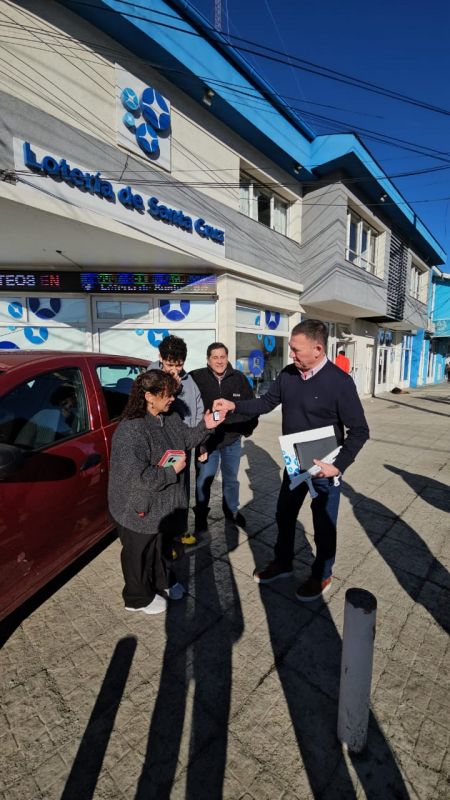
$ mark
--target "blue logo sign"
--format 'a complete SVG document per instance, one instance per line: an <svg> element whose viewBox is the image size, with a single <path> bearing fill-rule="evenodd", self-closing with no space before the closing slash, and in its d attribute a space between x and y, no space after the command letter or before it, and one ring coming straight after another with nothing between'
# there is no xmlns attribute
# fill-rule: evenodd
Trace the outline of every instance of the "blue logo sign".
<svg viewBox="0 0 450 800"><path fill-rule="evenodd" d="M149 123L143 122L135 129L136 140L143 151L149 155L157 153L159 150L159 143L156 131L151 126Z"/></svg>
<svg viewBox="0 0 450 800"><path fill-rule="evenodd" d="M48 338L48 329L44 327L35 328L31 327L24 327L24 333L25 337L29 342L33 344L40 345L46 342Z"/></svg>
<svg viewBox="0 0 450 800"><path fill-rule="evenodd" d="M266 310L265 313L265 321L266 325L270 330L274 330L278 328L280 322L281 316L280 312L273 312Z"/></svg>
<svg viewBox="0 0 450 800"><path fill-rule="evenodd" d="M140 148L149 156L157 156L159 152L159 145L158 134L169 132L171 122L169 106L163 96L152 87L148 86L143 91L141 97L129 86L121 92L120 99L125 111L122 120L127 129L133 133Z"/></svg>
<svg viewBox="0 0 450 800"><path fill-rule="evenodd" d="M267 351L268 352L272 352L274 349L276 344L276 340L274 336L272 336L268 335L264 337L264 346Z"/></svg>
<svg viewBox="0 0 450 800"><path fill-rule="evenodd" d="M168 225L173 225L189 233L195 232L200 237L221 245L225 244L225 232L207 223L201 217L195 220L181 210L168 207L159 201L154 195L146 200L142 195L134 191L131 186L124 186L117 191L111 182L103 179L100 172L92 173L70 165L65 158L58 159L50 155L45 155L39 161L29 142L24 142L23 146L24 160L25 165L32 171L47 175L59 182L64 181L70 186L76 186L83 192L88 192L106 200L113 204L118 200L125 208L143 214L148 213L153 219L161 221ZM150 154L155 145L156 134L147 122L142 122L136 130L136 136L141 136L140 146Z"/></svg>
<svg viewBox="0 0 450 800"><path fill-rule="evenodd" d="M8 305L8 312L10 316L16 319L22 318L23 314L23 307L21 303L16 300Z"/></svg>
<svg viewBox="0 0 450 800"><path fill-rule="evenodd" d="M20 349L18 345L10 341L0 341L0 350L7 350Z"/></svg>
<svg viewBox="0 0 450 800"><path fill-rule="evenodd" d="M168 300L160 301L160 309L164 316L171 321L176 322L184 320L189 315L190 309L190 301L183 300L175 304ZM173 305L178 305L178 308L174 308Z"/></svg>
<svg viewBox="0 0 450 800"><path fill-rule="evenodd" d="M165 131L169 129L170 125L170 113L168 105L162 95L157 91L151 87L147 87L142 94L140 105L141 110L144 117L151 125L159 131Z"/></svg>
<svg viewBox="0 0 450 800"><path fill-rule="evenodd" d="M29 303L30 310L39 318L47 320L55 317L61 309L62 301L57 298L51 298L48 305L44 305L44 301L37 298L30 298Z"/></svg>
<svg viewBox="0 0 450 800"><path fill-rule="evenodd" d="M248 364L250 372L256 377L260 377L264 370L264 366L265 362L264 355L260 350L256 350L251 351L248 357Z"/></svg>
<svg viewBox="0 0 450 800"><path fill-rule="evenodd" d="M148 330L147 334L147 338L149 343L152 347L158 348L164 338L169 335L169 330L165 329L154 329L152 330Z"/></svg>
<svg viewBox="0 0 450 800"><path fill-rule="evenodd" d="M129 88L125 88L121 93L121 101L126 110L130 112L137 112L139 108L139 99L136 93L133 89Z"/></svg>

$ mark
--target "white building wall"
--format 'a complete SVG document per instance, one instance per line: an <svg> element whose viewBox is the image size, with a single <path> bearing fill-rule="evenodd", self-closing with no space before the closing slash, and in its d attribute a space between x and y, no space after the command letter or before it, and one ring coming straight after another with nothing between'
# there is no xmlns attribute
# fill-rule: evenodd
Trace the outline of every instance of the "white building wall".
<svg viewBox="0 0 450 800"><path fill-rule="evenodd" d="M0 30L3 34L2 48L3 53L0 89L40 109L49 115L112 145L116 145L115 94L115 63L161 92L171 103L172 141L172 177L183 183L193 183L199 191L237 210L239 206L239 175L241 159L254 166L269 183L289 184L289 188L280 192L291 202L298 203L291 213L290 236L298 241L300 237L300 207L301 187L295 188L293 179L214 117L207 108L195 102L149 65L134 56L114 40L52 0L33 0L26 9L11 5L0 5ZM143 164L148 164L147 158L142 155Z"/></svg>

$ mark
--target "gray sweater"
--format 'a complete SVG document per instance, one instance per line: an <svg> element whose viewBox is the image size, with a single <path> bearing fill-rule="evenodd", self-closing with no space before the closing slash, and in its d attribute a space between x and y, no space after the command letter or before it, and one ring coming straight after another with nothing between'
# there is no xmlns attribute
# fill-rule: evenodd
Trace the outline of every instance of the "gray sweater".
<svg viewBox="0 0 450 800"><path fill-rule="evenodd" d="M180 374L180 389L172 405L172 410L178 413L184 423L190 427L195 427L202 420L204 411L204 406L199 388L190 374L183 370ZM160 361L150 362L147 369L149 371L163 368L161 362Z"/></svg>
<svg viewBox="0 0 450 800"><path fill-rule="evenodd" d="M193 429L184 424L176 412L156 417L148 413L142 418L120 421L112 439L108 496L109 511L115 522L137 533L154 534L159 532L182 533L185 519L182 511L187 508L184 470L177 475L173 467L158 467L158 463L167 449L187 451L199 445L209 434L203 420Z"/></svg>

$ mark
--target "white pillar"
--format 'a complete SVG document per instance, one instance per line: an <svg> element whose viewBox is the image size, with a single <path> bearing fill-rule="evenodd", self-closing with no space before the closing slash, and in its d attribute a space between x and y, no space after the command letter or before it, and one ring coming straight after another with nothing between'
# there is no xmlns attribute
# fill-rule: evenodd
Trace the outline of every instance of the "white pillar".
<svg viewBox="0 0 450 800"><path fill-rule="evenodd" d="M363 589L351 588L346 593L339 701L337 734L344 747L352 752L357 753L362 751L366 743L369 713L376 617L377 599L369 592Z"/></svg>

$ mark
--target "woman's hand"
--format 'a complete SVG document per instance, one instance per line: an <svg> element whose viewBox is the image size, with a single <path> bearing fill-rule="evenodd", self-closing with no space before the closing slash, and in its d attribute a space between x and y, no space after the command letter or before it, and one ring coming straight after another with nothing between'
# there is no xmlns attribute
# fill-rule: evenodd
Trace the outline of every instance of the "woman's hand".
<svg viewBox="0 0 450 800"><path fill-rule="evenodd" d="M184 455L177 460L172 466L175 471L177 474L184 470L186 466L186 453L184 453Z"/></svg>
<svg viewBox="0 0 450 800"><path fill-rule="evenodd" d="M224 421L225 415L222 411L218 414L219 419L215 420L214 417L214 413L209 410L205 412L205 413L203 418L207 429L214 429Z"/></svg>

